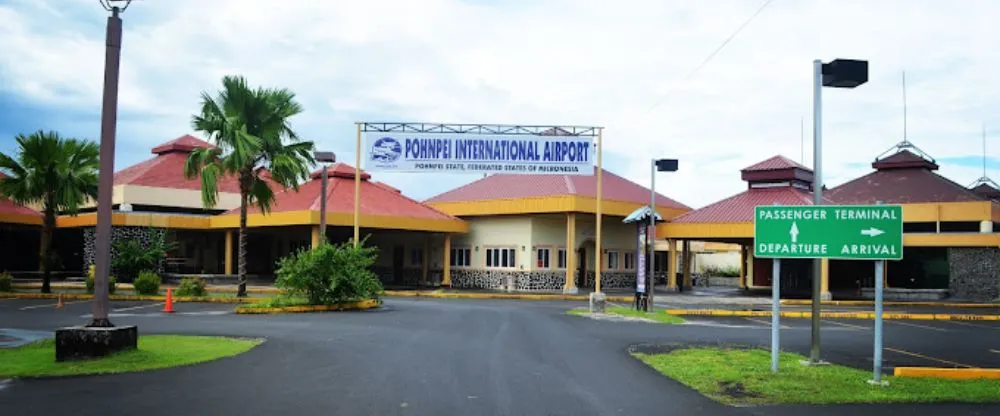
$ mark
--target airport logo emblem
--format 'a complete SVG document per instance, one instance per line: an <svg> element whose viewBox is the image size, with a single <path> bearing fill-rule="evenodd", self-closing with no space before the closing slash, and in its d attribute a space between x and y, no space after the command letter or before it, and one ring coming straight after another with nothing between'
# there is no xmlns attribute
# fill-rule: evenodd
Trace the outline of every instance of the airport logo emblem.
<svg viewBox="0 0 1000 416"><path fill-rule="evenodd" d="M383 137L377 140L376 140L371 149L370 156L371 160L380 164L390 164L398 160L402 154L402 146L397 140L391 137Z"/></svg>

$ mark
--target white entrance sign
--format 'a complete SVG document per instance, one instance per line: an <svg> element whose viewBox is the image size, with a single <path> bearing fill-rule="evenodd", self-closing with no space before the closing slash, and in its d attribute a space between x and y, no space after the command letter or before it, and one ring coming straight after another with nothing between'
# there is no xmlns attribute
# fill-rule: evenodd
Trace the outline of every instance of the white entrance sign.
<svg viewBox="0 0 1000 416"><path fill-rule="evenodd" d="M527 174L593 175L596 150L592 137L572 136L510 134L434 133L380 132L365 132L365 144L362 149L366 171L406 172L483 173Z"/></svg>

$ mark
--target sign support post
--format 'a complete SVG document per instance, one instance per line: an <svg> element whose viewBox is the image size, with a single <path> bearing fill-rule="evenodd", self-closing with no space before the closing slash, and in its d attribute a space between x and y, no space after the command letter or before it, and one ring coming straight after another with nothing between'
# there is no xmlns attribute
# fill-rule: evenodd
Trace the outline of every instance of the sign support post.
<svg viewBox="0 0 1000 416"><path fill-rule="evenodd" d="M873 379L871 383L877 385L886 385L881 379L882 367L883 339L883 274L885 263L882 259L875 262L875 277L873 280L875 296L874 340L873 367Z"/></svg>
<svg viewBox="0 0 1000 416"><path fill-rule="evenodd" d="M780 265L781 259L775 257L772 264L772 317L771 340L771 369L772 373L778 373L780 342Z"/></svg>

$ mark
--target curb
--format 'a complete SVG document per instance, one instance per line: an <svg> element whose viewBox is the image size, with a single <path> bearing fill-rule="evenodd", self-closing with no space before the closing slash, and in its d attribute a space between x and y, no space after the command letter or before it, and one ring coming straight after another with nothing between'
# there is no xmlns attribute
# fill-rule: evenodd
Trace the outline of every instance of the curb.
<svg viewBox="0 0 1000 416"><path fill-rule="evenodd" d="M388 297L422 297L435 298L458 299L494 299L517 300L570 300L589 301L589 295L559 295L537 294L490 293L463 293L441 292L401 291L385 291L384 295ZM606 296L607 302L632 302L634 298L626 296Z"/></svg>
<svg viewBox="0 0 1000 416"><path fill-rule="evenodd" d="M61 282L59 283L53 283L49 286L54 290L58 289L81 290L86 290L85 283L69 283ZM247 293L266 294L280 294L280 290L272 287L261 287L247 286ZM205 290L209 293L234 293L236 288L212 286L208 285ZM18 289L41 289L41 283L14 283L11 288ZM117 288L127 290L134 290L134 286L130 283L118 283Z"/></svg>
<svg viewBox="0 0 1000 416"><path fill-rule="evenodd" d="M886 320L925 320L948 321L1000 321L1000 315L964 314L920 314L898 313L883 313L882 317ZM727 310L709 309L694 310L676 309L666 309L665 313L676 316L702 316L725 317L772 317L772 311ZM874 320L875 312L821 312L820 318L843 319L859 319ZM780 312L778 317L787 318L812 318L812 312Z"/></svg>
<svg viewBox="0 0 1000 416"><path fill-rule="evenodd" d="M339 311L365 310L379 307L378 301L369 299L363 301L343 303L330 305L311 305L265 308L254 308L242 306L236 308L235 314L270 314L293 313L318 312Z"/></svg>
<svg viewBox="0 0 1000 416"><path fill-rule="evenodd" d="M183 297L173 296L174 303L181 302L204 303L254 303L264 300L264 298L254 298L190 297ZM47 294L39 293L0 293L0 299L37 299L54 300L59 298L60 294L51 293ZM110 295L108 300L115 301L166 301L166 296L128 295ZM62 294L63 300L88 300L93 298L93 294Z"/></svg>
<svg viewBox="0 0 1000 416"><path fill-rule="evenodd" d="M882 305L888 306L921 307L941 307L964 308L1000 308L1000 303L961 303L939 302L909 301L884 301ZM844 300L842 301L822 301L821 305L838 306L874 306L874 301L852 300ZM782 300L781 305L802 306L807 306L812 305L812 300L799 300Z"/></svg>
<svg viewBox="0 0 1000 416"><path fill-rule="evenodd" d="M915 367L895 367L893 376L898 377L925 378L936 378L958 380L973 380L977 379L1000 380L1000 369L968 368L970 369L958 368Z"/></svg>

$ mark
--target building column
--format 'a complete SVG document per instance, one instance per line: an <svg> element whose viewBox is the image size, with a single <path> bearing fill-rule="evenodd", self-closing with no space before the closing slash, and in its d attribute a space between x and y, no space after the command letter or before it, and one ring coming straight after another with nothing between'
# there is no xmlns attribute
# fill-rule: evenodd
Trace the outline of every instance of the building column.
<svg viewBox="0 0 1000 416"><path fill-rule="evenodd" d="M669 250L667 256L667 290L673 292L677 292L677 265L676 240L668 239Z"/></svg>
<svg viewBox="0 0 1000 416"><path fill-rule="evenodd" d="M738 287L741 289L747 289L747 247L741 243L740 248L740 273L738 283Z"/></svg>
<svg viewBox="0 0 1000 416"><path fill-rule="evenodd" d="M883 273L882 280L884 289L888 289L890 287L888 283L888 278L889 274L888 272L889 262L885 260L883 260L883 269L882 267Z"/></svg>
<svg viewBox="0 0 1000 416"><path fill-rule="evenodd" d="M451 267L450 263L451 257L451 234L445 234L444 246L443 251L443 272L441 286L447 287L451 287L452 284L451 279Z"/></svg>
<svg viewBox="0 0 1000 416"><path fill-rule="evenodd" d="M690 240L683 240L683 249L682 253L683 259L683 285L684 289L691 289L693 285L692 284L692 273L691 262L692 258L690 246Z"/></svg>
<svg viewBox="0 0 1000 416"><path fill-rule="evenodd" d="M320 236L319 227L317 226L312 226L311 229L311 248L314 249L318 247L320 243Z"/></svg>
<svg viewBox="0 0 1000 416"><path fill-rule="evenodd" d="M428 268L430 247L429 240L429 236L425 236L424 240L424 244L421 261L422 272L421 283L426 284L428 281Z"/></svg>
<svg viewBox="0 0 1000 416"><path fill-rule="evenodd" d="M745 264L747 277L746 278L746 284L745 284L748 289L754 287L754 277L755 279L754 270L755 263L754 252L754 247L751 245L746 248L746 262Z"/></svg>
<svg viewBox="0 0 1000 416"><path fill-rule="evenodd" d="M225 242L224 265L224 273L227 275L233 275L233 254L234 232L233 230L226 230L225 233Z"/></svg>
<svg viewBox="0 0 1000 416"><path fill-rule="evenodd" d="M575 264L576 246L575 242L576 226L576 213L567 213L566 222L566 245L565 252L566 260L565 281L563 289L563 293L571 293L576 294L578 290L575 284L575 275L576 269Z"/></svg>
<svg viewBox="0 0 1000 416"><path fill-rule="evenodd" d="M821 294L820 296L822 301L832 300L832 296L829 290L829 259L823 258L821 261L821 267L820 284Z"/></svg>

